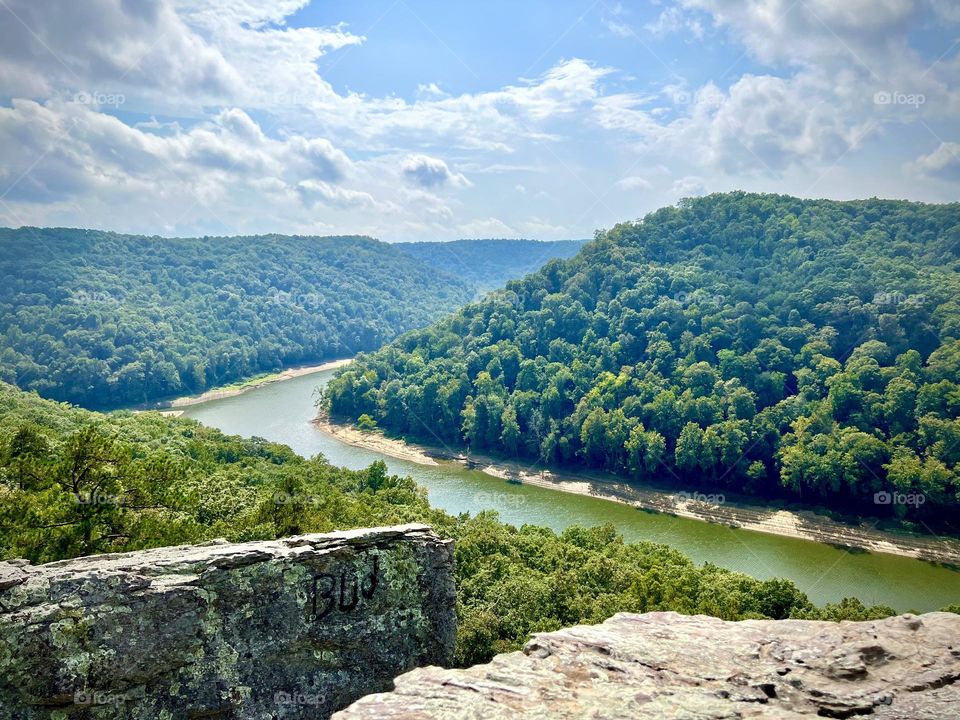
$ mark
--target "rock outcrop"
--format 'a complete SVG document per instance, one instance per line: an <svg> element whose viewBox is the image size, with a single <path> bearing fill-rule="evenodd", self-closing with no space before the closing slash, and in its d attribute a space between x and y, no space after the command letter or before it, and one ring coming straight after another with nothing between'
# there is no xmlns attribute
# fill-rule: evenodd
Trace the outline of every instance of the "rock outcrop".
<svg viewBox="0 0 960 720"><path fill-rule="evenodd" d="M398 678L393 692L367 696L333 717L339 720L416 720L530 718L557 720L683 718L687 720L750 718L868 717L883 720L958 720L960 713L960 616L948 613L900 616L878 621L833 623L793 620L728 622L706 616L685 616L674 613L652 613L640 615L620 614L603 623L536 635L521 652L497 656L491 663L463 670L417 669Z"/></svg>
<svg viewBox="0 0 960 720"><path fill-rule="evenodd" d="M7 720L113 718L169 719L206 718L323 718L367 693L389 689L395 676L420 664L450 664L455 640L455 599L451 542L438 539L426 525L407 525L238 544L214 543L81 558L38 566L21 563L0 563L0 718Z"/></svg>

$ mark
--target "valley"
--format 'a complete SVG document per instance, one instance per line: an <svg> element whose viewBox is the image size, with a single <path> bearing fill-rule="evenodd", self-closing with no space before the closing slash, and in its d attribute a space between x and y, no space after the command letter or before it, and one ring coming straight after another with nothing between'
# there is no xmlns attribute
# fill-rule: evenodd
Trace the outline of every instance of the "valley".
<svg viewBox="0 0 960 720"><path fill-rule="evenodd" d="M251 0L0 0L0 720L488 720L870 718L877 720L957 720L960 699L960 174L960 0L697 0L502 2Z"/></svg>
<svg viewBox="0 0 960 720"><path fill-rule="evenodd" d="M374 441L373 448L351 443L314 426L316 389L324 387L335 371L325 371L261 387L246 394L185 408L185 416L232 434L261 437L286 444L305 457L319 453L332 463L359 470L378 460L385 462L390 472L409 476L428 491L430 504L452 514L496 509L502 521L518 526L525 524L544 525L558 532L572 526L612 523L627 540L667 543L699 563L707 562L763 579L782 577L791 580L817 604L832 603L852 594L868 604L888 605L900 611L936 609L960 597L960 571L933 563L888 553L866 552L744 529L737 529L665 512L651 513L598 497L567 493L527 482L519 485L451 460L415 452L405 457L396 457ZM890 584L891 575L901 580Z"/></svg>

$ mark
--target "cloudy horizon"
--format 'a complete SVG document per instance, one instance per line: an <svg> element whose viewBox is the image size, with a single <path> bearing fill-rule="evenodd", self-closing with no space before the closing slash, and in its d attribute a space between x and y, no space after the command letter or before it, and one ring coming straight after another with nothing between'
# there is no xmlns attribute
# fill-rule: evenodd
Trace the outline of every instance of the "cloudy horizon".
<svg viewBox="0 0 960 720"><path fill-rule="evenodd" d="M464 7L413 0L358 3L287 0L91 0L82 5L45 0L0 0L0 225L76 226L157 235L308 234L365 234L391 241L476 237L579 238L692 195L738 189L840 199L878 196L935 202L957 201L960 179L960 6L950 0L750 0L697 0L494 3Z"/></svg>

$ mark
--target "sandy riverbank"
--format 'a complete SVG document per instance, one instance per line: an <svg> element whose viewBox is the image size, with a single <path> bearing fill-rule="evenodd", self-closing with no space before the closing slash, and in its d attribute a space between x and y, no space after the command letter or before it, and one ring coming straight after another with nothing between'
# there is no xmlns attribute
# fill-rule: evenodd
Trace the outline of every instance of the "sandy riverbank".
<svg viewBox="0 0 960 720"><path fill-rule="evenodd" d="M420 464L437 466L438 462L419 446L401 441L385 437L380 433L362 431L351 425L334 423L324 416L319 416L311 422L319 430L330 435L347 444L374 451L387 456Z"/></svg>
<svg viewBox="0 0 960 720"><path fill-rule="evenodd" d="M180 397L172 400L154 403L150 409L160 409L162 414L174 416L182 415L184 411L169 408L182 408L214 400L235 396L265 385L327 370L339 368L352 362L352 358L348 358L326 362L321 364L288 368L260 379L220 389L215 388L198 395Z"/></svg>
<svg viewBox="0 0 960 720"><path fill-rule="evenodd" d="M331 422L329 418L319 417L313 421L317 428L348 444L368 449L392 457L426 465L438 465L440 461L452 461L504 480L538 486L557 491L601 498L639 508L742 529L840 546L921 559L960 566L960 541L932 536L877 531L869 523L847 524L811 510L785 510L727 500L716 502L695 498L688 493L668 491L623 481L615 476L603 473L550 470L483 455L460 453L386 437L380 432L361 431L354 426Z"/></svg>

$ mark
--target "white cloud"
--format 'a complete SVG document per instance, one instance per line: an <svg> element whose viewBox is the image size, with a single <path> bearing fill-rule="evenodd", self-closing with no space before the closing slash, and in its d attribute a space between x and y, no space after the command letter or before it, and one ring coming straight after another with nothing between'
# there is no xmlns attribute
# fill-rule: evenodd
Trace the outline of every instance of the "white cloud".
<svg viewBox="0 0 960 720"><path fill-rule="evenodd" d="M960 143L954 142L943 142L932 153L920 156L913 165L914 170L926 177L951 181L960 181Z"/></svg>
<svg viewBox="0 0 960 720"><path fill-rule="evenodd" d="M153 95L172 93L195 100L222 97L239 91L243 85L242 76L225 59L220 51L210 45L187 25L169 2L91 0L81 3L63 3L52 0L7 0L0 9L0 53L3 59L3 80L6 93L24 97L51 96L64 90L109 93L128 87L135 87Z"/></svg>
<svg viewBox="0 0 960 720"><path fill-rule="evenodd" d="M297 190L306 203L312 206L318 203L326 203L340 207L351 207L356 206L373 207L377 204L369 193L344 188L324 182L315 180L305 180L297 183Z"/></svg>
<svg viewBox="0 0 960 720"><path fill-rule="evenodd" d="M802 193L834 164L880 138L930 139L918 121L931 122L950 141L960 112L960 56L945 47L915 50L916 33L938 23L960 22L955 3L945 0L678 0L662 2L647 32L685 34L696 41L709 26L709 43L731 41L731 58L746 50L752 73L710 82L712 67L704 68L696 83L672 75L658 83L602 64L602 57L546 58L553 65L537 76L461 93L454 81L409 83L409 97L337 91L319 71L324 54L368 52L367 39L342 24L296 28L287 23L310 0L88 0L82 4L47 0L5 0L0 5L0 84L9 106L0 106L0 194L9 190L0 209L13 222L72 224L151 232L164 229L179 233L238 230L362 232L398 238L556 234L588 235L591 227L635 215L639 202L650 209L683 195L754 184L755 189ZM891 142L886 167L902 169L908 161L914 177L878 185L875 171L850 170L849 188L871 195L878 186L911 197L956 178L954 141L914 160L903 155L918 144ZM617 4L599 15L600 31L630 36L629 11ZM924 103L875 102L876 93L923 95ZM585 189L608 185L621 175L616 192L599 203ZM517 192L510 207L493 187L495 180ZM528 215L531 203L546 220Z"/></svg>
<svg viewBox="0 0 960 720"><path fill-rule="evenodd" d="M401 163L401 171L407 179L425 188L430 188L448 185L466 187L471 186L469 181L463 174L452 172L444 161L440 159L421 154L413 154L405 157Z"/></svg>
<svg viewBox="0 0 960 720"><path fill-rule="evenodd" d="M458 228L460 237L495 238L516 238L521 236L516 230L497 218L491 216L486 218L479 218L471 220L462 224Z"/></svg>
<svg viewBox="0 0 960 720"><path fill-rule="evenodd" d="M607 19L604 24L611 33L616 36L622 38L628 38L634 35L634 33L630 27L624 23L614 19Z"/></svg>
<svg viewBox="0 0 960 720"><path fill-rule="evenodd" d="M820 64L829 58L840 58L869 63L879 52L888 51L906 34L919 3L912 0L805 0L798 2L787 0L679 0L679 6L702 10L711 14L716 25L730 29L738 40L760 60L769 63L802 64Z"/></svg>
<svg viewBox="0 0 960 720"><path fill-rule="evenodd" d="M685 30L698 40L703 38L704 30L701 20L677 5L663 9L655 21L645 25L644 29L653 34L658 36Z"/></svg>
<svg viewBox="0 0 960 720"><path fill-rule="evenodd" d="M636 176L626 176L615 183L616 187L622 190L630 191L633 190L648 190L652 188L652 185L649 181L642 177Z"/></svg>
<svg viewBox="0 0 960 720"><path fill-rule="evenodd" d="M294 165L299 164L305 173L329 181L337 181L343 179L351 166L351 162L343 151L334 147L330 141L323 138L312 138L294 137L289 140L291 155L291 161Z"/></svg>
<svg viewBox="0 0 960 720"><path fill-rule="evenodd" d="M609 94L596 100L594 119L602 128L629 133L640 140L639 151L667 153L675 161L682 158L701 172L712 169L733 176L758 173L776 178L793 167L829 167L890 127L913 123L919 118L954 118L960 111L960 91L954 79L960 71L960 59L946 57L935 63L923 62L908 41L923 0L852 0L840 4L829 0L751 0L680 0L664 9L650 29L657 32L678 30L691 18L690 11L708 13L716 26L724 28L757 60L789 71L775 74L744 74L724 90L709 82L694 90L679 82L663 86L663 98L628 92ZM883 102L886 97L915 99L911 102Z"/></svg>
<svg viewBox="0 0 960 720"><path fill-rule="evenodd" d="M417 94L422 96L431 97L443 97L447 95L435 82L432 82L427 84L418 84L417 89Z"/></svg>
<svg viewBox="0 0 960 720"><path fill-rule="evenodd" d="M5 162L0 171L0 183L8 199L26 203L86 203L93 195L98 203L114 207L117 214L140 205L149 205L162 216L175 217L197 205L209 206L213 217L235 216L238 208L260 205L254 190L293 197L298 193L314 204L321 201L337 205L373 204L370 194L338 186L353 166L345 154L325 139L296 136L271 140L243 110L229 109L187 131L175 130L162 134L126 125L118 119L84 106L54 100L44 105L31 100L14 100L11 108L0 108L0 146L5 148ZM132 210L141 219L143 210Z"/></svg>
<svg viewBox="0 0 960 720"><path fill-rule="evenodd" d="M695 176L686 176L674 182L672 188L673 194L678 197L690 197L702 195L706 193L706 187L703 178Z"/></svg>
<svg viewBox="0 0 960 720"><path fill-rule="evenodd" d="M731 173L760 167L772 171L779 171L791 165L812 162L830 163L849 150L871 126L867 120L856 121L833 104L823 101L824 92L804 78L786 80L772 76L756 76L746 75L731 87L728 97L708 119L709 149L713 161Z"/></svg>
<svg viewBox="0 0 960 720"><path fill-rule="evenodd" d="M53 8L51 0L9 0L0 11L0 82L15 98L9 107L0 107L0 139L4 152L0 187L19 222L43 224L55 216L61 223L151 232L160 227L183 232L229 223L269 229L328 226L338 212L363 206L365 215L341 215L353 231L445 234L471 213L422 196L413 197L394 181L398 174L423 190L473 187L465 175L424 149L435 145L468 151L465 164L505 172L544 171L539 163L504 163L501 158L522 143L559 141L544 125L573 115L600 95L600 80L612 71L578 59L561 61L539 76L499 88L453 96L432 82L419 86L417 101L337 93L317 72L317 61L324 53L365 42L342 26L292 29L284 21L309 0L99 0ZM111 113L116 109L172 118L141 120L128 125ZM489 220L470 220L477 226L505 230ZM32 32L4 9L8 5ZM322 223L314 215L325 207ZM69 102L79 93L84 102Z"/></svg>

